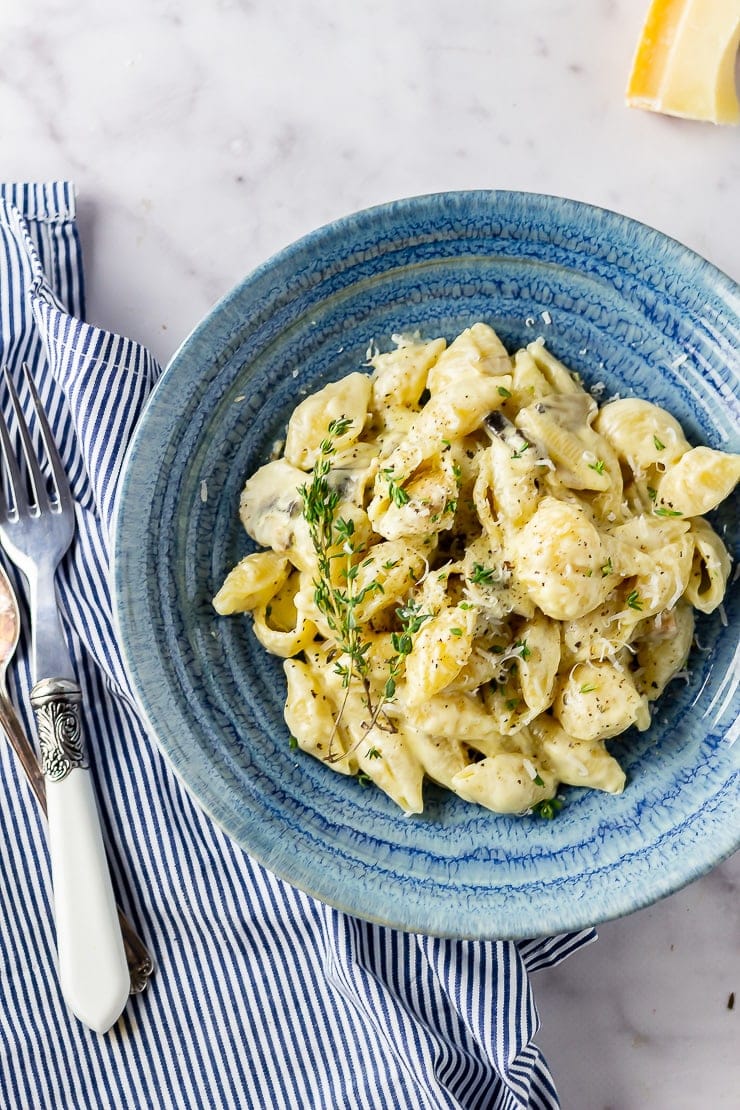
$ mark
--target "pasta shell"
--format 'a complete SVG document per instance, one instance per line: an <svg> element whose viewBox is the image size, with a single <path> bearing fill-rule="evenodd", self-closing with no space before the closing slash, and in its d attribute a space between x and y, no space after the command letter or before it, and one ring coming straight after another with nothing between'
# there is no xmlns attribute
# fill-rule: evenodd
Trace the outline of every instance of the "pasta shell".
<svg viewBox="0 0 740 1110"><path fill-rule="evenodd" d="M463 798L499 813L523 813L539 802L554 795L557 784L554 776L543 768L536 766L529 757L513 752L501 752L468 766L453 777L453 790Z"/></svg>
<svg viewBox="0 0 740 1110"><path fill-rule="evenodd" d="M678 461L690 448L679 422L662 408L640 398L622 398L608 403L601 409L594 423L595 429L610 442L619 457L638 474L652 466L663 470Z"/></svg>
<svg viewBox="0 0 740 1110"><path fill-rule="evenodd" d="M527 345L526 349L532 358L536 366L550 386L553 392L562 395L584 392L582 386L567 367L548 351L542 339L539 339Z"/></svg>
<svg viewBox="0 0 740 1110"><path fill-rule="evenodd" d="M562 683L553 704L553 712L566 733L578 739L592 741L618 735L634 724L642 731L649 726L650 716L646 700L637 690L630 674L605 661L577 664Z"/></svg>
<svg viewBox="0 0 740 1110"><path fill-rule="evenodd" d="M731 567L731 560L724 543L708 523L701 518L697 518L692 521L691 535L694 543L694 551L690 574L685 594L687 600L698 610L705 613L710 613L716 610L722 602L724 596Z"/></svg>
<svg viewBox="0 0 740 1110"><path fill-rule="evenodd" d="M366 420L371 391L371 382L367 375L355 372L306 397L292 413L287 429L284 457L289 463L303 470L310 470L320 453L321 445L326 438L332 421L342 420L350 422L341 434L332 436L335 451L342 450L357 440L361 434Z"/></svg>
<svg viewBox="0 0 740 1110"><path fill-rule="evenodd" d="M429 372L427 384L433 397L440 392L458 388L462 378L470 375L471 367L479 377L506 375L511 373L512 363L506 350L496 333L488 324L477 323L462 332L456 338L439 357Z"/></svg>
<svg viewBox="0 0 740 1110"><path fill-rule="evenodd" d="M657 487L657 510L689 517L703 516L715 508L731 494L740 479L740 455L729 454L700 445L688 451L662 476Z"/></svg>
<svg viewBox="0 0 740 1110"><path fill-rule="evenodd" d="M227 576L223 584L213 600L214 607L221 616L241 612L247 612L267 603L277 592L287 579L290 569L290 563L287 557L268 551L255 553L247 556L238 563Z"/></svg>
<svg viewBox="0 0 740 1110"><path fill-rule="evenodd" d="M442 337L426 343L400 337L395 351L376 355L371 361L374 371L372 378L372 409L382 415L387 404L416 407L427 384L427 378L430 370L446 347L446 340Z"/></svg>

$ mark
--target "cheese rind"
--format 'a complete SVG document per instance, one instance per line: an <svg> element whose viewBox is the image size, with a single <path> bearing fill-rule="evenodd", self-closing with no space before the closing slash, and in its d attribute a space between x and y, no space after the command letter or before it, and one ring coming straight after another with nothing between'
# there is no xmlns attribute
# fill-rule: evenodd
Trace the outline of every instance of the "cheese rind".
<svg viewBox="0 0 740 1110"><path fill-rule="evenodd" d="M735 87L735 60L740 42L740 0L653 0L646 18L636 52L626 94L627 105L681 117L723 124L740 123L740 107Z"/></svg>

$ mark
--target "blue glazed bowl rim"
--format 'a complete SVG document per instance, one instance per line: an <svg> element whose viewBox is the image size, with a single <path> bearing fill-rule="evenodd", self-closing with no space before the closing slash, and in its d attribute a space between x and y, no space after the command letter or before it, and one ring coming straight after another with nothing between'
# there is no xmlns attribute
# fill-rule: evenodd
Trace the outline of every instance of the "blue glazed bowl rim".
<svg viewBox="0 0 740 1110"><path fill-rule="evenodd" d="M312 229L274 252L255 267L213 304L180 343L166 365L165 372L178 362L185 348L210 329L213 320L225 312L230 304L242 298L245 289L256 285L273 271L288 266L297 255L314 252L318 246L336 237L343 238L352 226L371 225L378 218L394 212L402 216L423 207L438 207L448 204L495 204L524 203L536 207L556 207L564 213L582 214L589 212L603 220L606 227L632 228L637 232L641 245L660 244L666 255L678 267L689 259L692 264L692 274L707 280L714 294L721 293L735 308L740 318L740 284L698 252L674 237L632 217L603 206L557 194L539 193L524 190L478 189L474 190L452 190L417 194L372 205L338 217Z"/></svg>

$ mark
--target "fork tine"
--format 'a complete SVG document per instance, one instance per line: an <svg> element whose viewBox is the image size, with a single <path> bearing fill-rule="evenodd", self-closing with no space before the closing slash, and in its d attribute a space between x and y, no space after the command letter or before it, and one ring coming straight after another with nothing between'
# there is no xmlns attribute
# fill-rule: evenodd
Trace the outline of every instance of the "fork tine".
<svg viewBox="0 0 740 1110"><path fill-rule="evenodd" d="M25 500L23 481L16 459L8 427L4 416L0 410L0 450L4 464L10 490L16 511ZM3 518L7 519L9 515L9 508L5 492L0 484L1 507ZM2 371L7 372L4 366Z"/></svg>
<svg viewBox="0 0 740 1110"><path fill-rule="evenodd" d="M24 362L22 366L23 373L33 401L35 411L44 445L51 468L59 505L61 510L68 510L73 508L73 501L69 485L69 481L65 470L55 441L28 365Z"/></svg>
<svg viewBox="0 0 740 1110"><path fill-rule="evenodd" d="M19 398L7 366L3 367L6 384L16 418L23 452L36 505L41 509L49 508L49 500L46 488L46 482L35 452L28 427L21 407ZM20 504L20 499L23 493L23 485L19 475L14 491L14 496L17 508Z"/></svg>

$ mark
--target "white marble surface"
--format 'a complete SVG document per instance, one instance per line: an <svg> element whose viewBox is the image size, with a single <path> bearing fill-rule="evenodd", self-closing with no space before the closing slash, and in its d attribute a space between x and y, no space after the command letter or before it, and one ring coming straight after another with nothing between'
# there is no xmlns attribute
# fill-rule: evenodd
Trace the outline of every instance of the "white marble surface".
<svg viewBox="0 0 740 1110"><path fill-rule="evenodd" d="M565 195L614 208L676 237L740 280L740 132L629 111L623 107L623 88L647 0L303 0L131 0L123 6L87 0L6 0L0 18L4 33L0 93L5 180L72 177L78 188L91 320L142 339L163 362L207 309L256 263L311 228L361 207L409 194L466 187L518 188ZM542 1043L555 1074L565 1110L718 1110L740 1106L740 854L712 873L652 908L602 927L599 943L537 979Z"/></svg>

